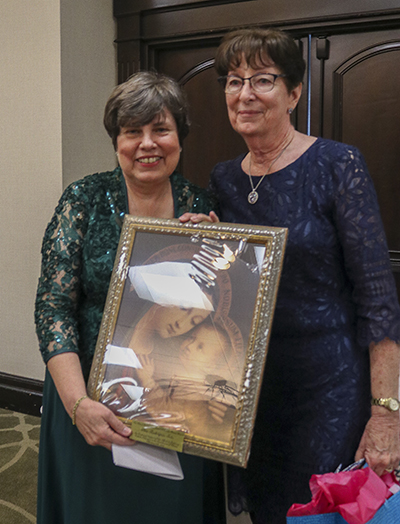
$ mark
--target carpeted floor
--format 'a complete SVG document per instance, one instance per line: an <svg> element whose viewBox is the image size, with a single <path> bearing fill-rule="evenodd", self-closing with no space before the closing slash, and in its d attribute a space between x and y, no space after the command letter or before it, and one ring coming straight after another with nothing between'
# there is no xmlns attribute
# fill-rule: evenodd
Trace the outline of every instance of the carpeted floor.
<svg viewBox="0 0 400 524"><path fill-rule="evenodd" d="M37 469L40 425L40 418L0 409L0 524L24 524L36 522L36 505Z"/></svg>
<svg viewBox="0 0 400 524"><path fill-rule="evenodd" d="M40 418L0 409L0 524L21 524L36 523L36 505L37 471L40 424ZM249 516L243 514L236 518L229 514L227 524L250 524Z"/></svg>

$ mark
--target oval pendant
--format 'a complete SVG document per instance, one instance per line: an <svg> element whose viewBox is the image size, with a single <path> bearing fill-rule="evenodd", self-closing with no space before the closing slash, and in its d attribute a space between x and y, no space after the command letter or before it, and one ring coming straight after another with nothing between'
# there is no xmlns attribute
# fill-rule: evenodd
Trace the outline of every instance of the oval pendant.
<svg viewBox="0 0 400 524"><path fill-rule="evenodd" d="M253 190L249 193L248 198L248 202L251 204L255 204L257 202L258 198L258 193L254 190Z"/></svg>

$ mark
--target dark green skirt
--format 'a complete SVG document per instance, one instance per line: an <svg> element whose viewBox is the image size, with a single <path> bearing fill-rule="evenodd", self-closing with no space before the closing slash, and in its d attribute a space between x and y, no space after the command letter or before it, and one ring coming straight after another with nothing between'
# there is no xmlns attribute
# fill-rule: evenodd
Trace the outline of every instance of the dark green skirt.
<svg viewBox="0 0 400 524"><path fill-rule="evenodd" d="M181 481L175 481L115 466L110 452L104 448L89 446L71 421L63 406L48 371L44 388L39 460L37 524L112 524L119 522L138 524L225 524L223 480L221 464L185 454L179 455L185 478Z"/></svg>

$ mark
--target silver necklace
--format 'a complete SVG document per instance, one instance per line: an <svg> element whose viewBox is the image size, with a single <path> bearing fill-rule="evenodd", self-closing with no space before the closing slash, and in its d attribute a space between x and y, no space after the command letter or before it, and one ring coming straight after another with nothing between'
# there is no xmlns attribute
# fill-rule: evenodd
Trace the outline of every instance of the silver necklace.
<svg viewBox="0 0 400 524"><path fill-rule="evenodd" d="M249 174L248 174L252 190L248 195L248 202L251 204L255 204L258 200L259 196L257 190L263 180L269 173L272 167L275 163L281 156L291 143L294 137L293 135L289 142L283 148L274 160L270 164L266 172L261 178L255 187L254 187L251 174L251 152L249 159Z"/></svg>

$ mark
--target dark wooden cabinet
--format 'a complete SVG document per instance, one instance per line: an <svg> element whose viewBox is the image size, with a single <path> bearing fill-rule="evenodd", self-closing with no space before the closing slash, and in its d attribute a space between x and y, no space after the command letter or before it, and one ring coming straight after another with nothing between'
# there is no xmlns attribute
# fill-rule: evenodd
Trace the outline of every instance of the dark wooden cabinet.
<svg viewBox="0 0 400 524"><path fill-rule="evenodd" d="M235 157L247 148L241 138L232 131L227 118L223 92L217 83L213 63L214 53L224 33L234 28L244 26L278 27L291 33L302 47L307 66L302 98L294 117L294 125L302 132L334 139L357 146L365 156L376 187L388 240L392 265L400 293L400 212L398 203L400 196L400 0L339 0L335 2L322 2L318 0L289 0L285 2L266 0L239 0L235 2L219 0L114 0L114 9L118 30L117 38L119 81L123 81L136 70L154 68L179 80L187 92L191 108L192 128L185 144L180 167L185 176L202 186L206 186L211 168L216 162Z"/></svg>

